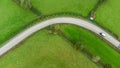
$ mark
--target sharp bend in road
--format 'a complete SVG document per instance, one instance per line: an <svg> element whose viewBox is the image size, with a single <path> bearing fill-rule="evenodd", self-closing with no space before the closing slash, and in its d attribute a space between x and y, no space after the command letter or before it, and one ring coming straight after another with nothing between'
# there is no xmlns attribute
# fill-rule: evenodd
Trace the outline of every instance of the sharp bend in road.
<svg viewBox="0 0 120 68"><path fill-rule="evenodd" d="M5 53L18 44L29 36L41 29L50 25L54 24L63 23L67 23L76 25L82 27L91 31L99 35L100 32L101 34L101 32L107 35L104 37L103 38L112 44L116 47L117 47L118 49L119 45L120 42L106 32L104 30L97 26L91 23L90 23L87 21L81 19L69 17L58 17L56 18L51 19L41 22L40 22L37 24L27 29L13 38L5 44L4 43L3 47L0 48L0 56L4 54ZM95 42L94 40L93 42Z"/></svg>

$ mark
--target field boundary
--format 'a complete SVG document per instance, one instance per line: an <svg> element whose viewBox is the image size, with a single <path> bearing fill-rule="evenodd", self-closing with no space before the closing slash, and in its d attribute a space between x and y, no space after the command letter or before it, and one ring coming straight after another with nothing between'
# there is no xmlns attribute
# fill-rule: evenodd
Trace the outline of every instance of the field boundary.
<svg viewBox="0 0 120 68"><path fill-rule="evenodd" d="M107 2L109 0L99 0L95 7L92 9L87 17L87 19L89 19L90 21L89 17L90 18L92 16L96 17L95 14L97 10L98 8L99 10L99 7ZM105 27L101 25L95 20L91 20L93 23L94 23L99 26L105 30L115 38L118 40L119 40L119 37L113 32L109 29L108 29Z"/></svg>
<svg viewBox="0 0 120 68"><path fill-rule="evenodd" d="M51 15L41 15L41 13L38 13L38 10L36 10L36 8L33 7L31 7L34 8L35 10L33 11L33 9L27 9L31 11L39 17L30 22L28 25L25 26L25 27L23 28L23 30L20 30L18 33L19 33L27 28L29 28L31 26L37 23L37 22L44 21L44 20L50 19L50 18L54 18L54 17L61 17L61 16L70 16L70 17L81 18L95 23L91 23L98 26L104 29L105 29L106 32L108 32L109 34L112 35L114 38L117 38L113 33L109 31L106 28L103 28L102 26L95 22L95 21L91 21L88 17L85 17L79 14L76 14L76 13L66 13L66 12L62 12L62 13L51 14ZM101 0L99 0L98 4L97 4L97 7L94 8L92 9L98 9L98 6L101 6L103 2L104 3L103 0L101 1ZM118 52L120 52L118 49L112 46L111 46L113 49L117 50ZM107 42L108 44L112 45L109 42ZM13 0L15 2L15 1ZM37 11L35 12L35 11ZM21 8L22 8L22 7ZM92 10L91 11L92 11ZM37 13L36 13L37 12ZM40 15L39 14L40 14ZM17 33L17 32L16 33Z"/></svg>

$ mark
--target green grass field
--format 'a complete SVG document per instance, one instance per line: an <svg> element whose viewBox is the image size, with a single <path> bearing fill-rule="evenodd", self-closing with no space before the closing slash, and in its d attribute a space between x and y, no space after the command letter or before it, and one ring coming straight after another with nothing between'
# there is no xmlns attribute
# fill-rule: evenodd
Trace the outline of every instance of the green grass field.
<svg viewBox="0 0 120 68"><path fill-rule="evenodd" d="M13 0L1 0L0 3L0 44L1 44L10 38L14 35L16 34L14 33L18 33L18 31L22 30L25 26L29 24L29 22L35 18L36 16L34 14L27 10L25 10L21 8L16 4L13 2L11 1Z"/></svg>
<svg viewBox="0 0 120 68"><path fill-rule="evenodd" d="M0 68L99 68L96 65L80 52L77 51L73 48L72 47L70 43L69 43L65 40L57 35L51 34L46 33L49 31L45 30L42 30L35 34L31 37L27 39L27 40L20 44L19 43L19 47L14 49L5 55L1 58L0 59Z"/></svg>
<svg viewBox="0 0 120 68"><path fill-rule="evenodd" d="M79 15L86 16L87 16L93 7L97 4L98 0L89 0L91 1L87 0L32 0L32 2L33 6L39 10L42 14L47 15L57 13L67 12L81 14Z"/></svg>
<svg viewBox="0 0 120 68"><path fill-rule="evenodd" d="M71 44L64 40L60 37L57 35L49 35L45 32L48 32L44 30L37 33L19 45L23 45L17 48L17 47L8 53L4 56L0 58L0 68L39 68L37 67L44 68L97 68L97 66L93 63L85 56L80 52L75 51L71 46ZM18 6L16 3L12 2L12 0L1 0L0 3L0 13L0 44L1 44L6 41L17 33L25 27L29 25L30 24L29 22L38 17L31 12ZM63 26L61 29L66 35L75 41L78 41L82 43L86 49L96 56L100 56L102 61L106 63L107 64L111 64L112 68L116 68L120 67L119 60L120 62L120 55L107 44L101 40L93 34L84 29L75 27L76 26ZM39 12L45 15L47 15L57 13L67 12L79 14L83 16L87 16L93 7L97 4L98 0L58 0L60 1L52 0L32 0L32 3L35 8L39 10ZM120 36L119 17L120 13L118 12L120 11L119 6L119 0L109 0L100 7L99 8L96 13L96 21L101 25L110 30L119 36Z"/></svg>
<svg viewBox="0 0 120 68"><path fill-rule="evenodd" d="M114 50L112 49L114 48L112 48L107 44L101 40L99 40L101 39L97 37L93 34L84 29L75 27L76 26L72 26L68 25L70 26L62 26L61 30L63 31L65 35L66 35L75 41L80 42L81 42L82 46L83 44L85 48L89 51L95 56L100 56L102 61L107 64L111 64L112 66L112 68L116 68L120 67L120 63L119 65L120 59L120 54Z"/></svg>
<svg viewBox="0 0 120 68"><path fill-rule="evenodd" d="M120 3L119 5L120 1L120 0L107 0L107 2L103 4L103 5L99 7L96 13L96 21L101 25L106 28L110 30L114 33L118 35L120 38L120 25L119 20L120 22L120 16L119 18L120 14L120 7L119 9Z"/></svg>

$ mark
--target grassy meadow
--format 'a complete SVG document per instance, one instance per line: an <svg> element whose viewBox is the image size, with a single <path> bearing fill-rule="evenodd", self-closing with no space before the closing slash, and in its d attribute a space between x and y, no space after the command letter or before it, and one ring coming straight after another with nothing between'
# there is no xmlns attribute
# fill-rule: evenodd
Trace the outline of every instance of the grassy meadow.
<svg viewBox="0 0 120 68"><path fill-rule="evenodd" d="M29 38L27 39L16 47L16 48L12 50L2 57L0 59L0 68L98 68L97 66L84 55L80 52L75 50L71 45L71 44L59 36L57 35L52 34L48 34L48 31L47 30L43 30L41 31L40 31Z"/></svg>
<svg viewBox="0 0 120 68"><path fill-rule="evenodd" d="M84 29L69 25L67 26L62 26L61 29L63 33L74 41L79 42L85 47L83 48L85 48L91 53L95 56L100 56L101 60L105 63L107 64L111 64L112 66L112 68L116 68L120 66L119 61L120 63L120 57L119 59L120 55L118 52L117 52L107 44L105 43L107 42L105 42L93 34Z"/></svg>
<svg viewBox="0 0 120 68"><path fill-rule="evenodd" d="M41 30L21 43L15 48L2 57L0 59L0 68L99 68L82 53L77 51L73 48L69 42L57 35L50 34L50 36L47 32L47 30ZM120 54L117 52L106 43L102 40L90 32L87 31L87 30L70 25L66 25L68 26L63 26L60 28L62 32L73 40L77 42L81 42L82 45L90 52L94 55L96 56L100 56L101 59L104 63L112 65L112 68L116 68L120 67L120 63L119 65L120 59ZM37 16L32 13L31 11L24 9L23 8L19 6L11 0L1 0L0 3L0 13L0 44L1 44L9 39L15 35L24 28L29 25L30 25L30 21L31 21L37 17ZM32 0L32 4L41 14L46 15L54 14L59 13L65 13L65 12L78 14L84 16L88 16L89 13L94 7L97 4L98 0L57 0L59 1L53 0ZM120 12L119 14L120 9L119 6L120 6L119 2L120 2L119 0L108 0L108 1L101 5L98 9L95 14L96 18L95 20L102 26L110 30L117 35L120 36L120 24L119 22L120 18L119 19Z"/></svg>
<svg viewBox="0 0 120 68"><path fill-rule="evenodd" d="M79 14L83 16L87 16L92 9L92 7L93 9L96 4L97 4L98 0L89 0L91 1L87 0L32 0L32 2L33 6L37 9L44 15L48 15L57 13L61 13L64 12L62 13L67 12L72 13Z"/></svg>
<svg viewBox="0 0 120 68"><path fill-rule="evenodd" d="M36 15L35 15L31 12L20 7L15 3L11 0L0 0L0 44L1 44L6 41L17 33L29 24L29 22L36 18Z"/></svg>
<svg viewBox="0 0 120 68"><path fill-rule="evenodd" d="M106 2L99 7L95 14L96 16L96 21L102 26L110 30L114 33L120 38L120 16L119 18L120 14L120 7L119 9L120 3L119 5L120 1L120 0L107 0Z"/></svg>

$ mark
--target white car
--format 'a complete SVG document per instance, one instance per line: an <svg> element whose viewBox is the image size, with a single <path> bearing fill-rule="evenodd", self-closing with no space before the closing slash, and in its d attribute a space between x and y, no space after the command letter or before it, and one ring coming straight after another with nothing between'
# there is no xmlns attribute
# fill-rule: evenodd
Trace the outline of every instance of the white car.
<svg viewBox="0 0 120 68"><path fill-rule="evenodd" d="M107 35L105 34L101 32L102 33L98 33L102 36L105 37Z"/></svg>
<svg viewBox="0 0 120 68"><path fill-rule="evenodd" d="M90 20L94 20L94 17L90 17Z"/></svg>

